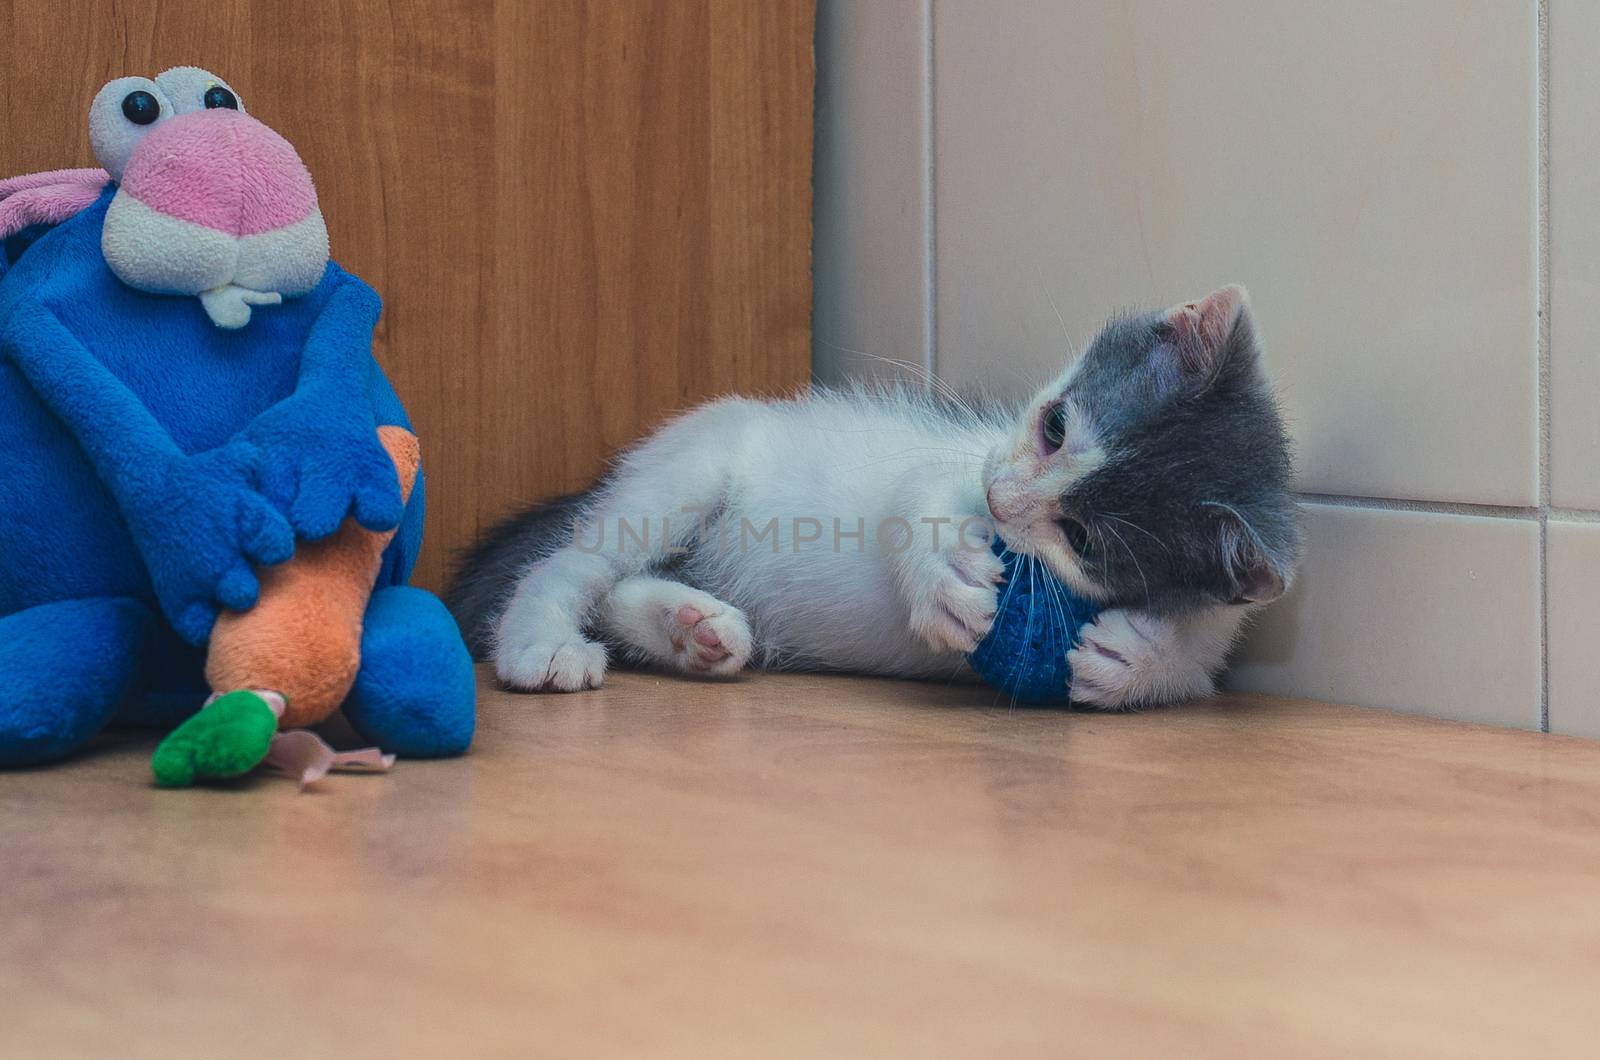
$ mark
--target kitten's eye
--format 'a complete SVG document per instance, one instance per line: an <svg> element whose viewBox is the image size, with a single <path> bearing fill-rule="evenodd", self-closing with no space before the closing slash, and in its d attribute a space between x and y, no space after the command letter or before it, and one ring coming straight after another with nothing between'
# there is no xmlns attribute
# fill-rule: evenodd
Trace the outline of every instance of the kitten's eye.
<svg viewBox="0 0 1600 1060"><path fill-rule="evenodd" d="M127 94L122 101L121 110L126 119L136 125L148 125L156 121L160 116L160 104L152 92L137 90Z"/></svg>
<svg viewBox="0 0 1600 1060"><path fill-rule="evenodd" d="M238 110L238 101L234 94L226 88L219 85L210 87L203 95L203 104L206 109L215 109L222 108L234 110Z"/></svg>
<svg viewBox="0 0 1600 1060"><path fill-rule="evenodd" d="M1064 443L1066 430L1064 406L1058 402L1048 410L1042 420L1041 431L1046 454L1050 454L1059 450Z"/></svg>
<svg viewBox="0 0 1600 1060"><path fill-rule="evenodd" d="M1068 517L1057 520L1057 524L1065 536L1069 545L1075 553L1082 555L1086 554L1090 546L1089 534L1083 523L1076 519Z"/></svg>

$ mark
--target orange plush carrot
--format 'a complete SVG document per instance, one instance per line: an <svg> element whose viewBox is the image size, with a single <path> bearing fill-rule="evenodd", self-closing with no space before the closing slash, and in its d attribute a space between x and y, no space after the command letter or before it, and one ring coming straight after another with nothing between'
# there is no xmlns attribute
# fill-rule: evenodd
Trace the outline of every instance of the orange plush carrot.
<svg viewBox="0 0 1600 1060"><path fill-rule="evenodd" d="M394 533L368 531L349 517L335 534L315 542L301 542L290 561L260 571L261 591L257 604L246 612L224 612L214 624L205 675L211 688L220 693L238 689L266 689L281 693L287 705L279 725L285 729L314 725L330 716L347 697L359 668L363 616L380 567L383 553ZM403 500L409 498L421 462L417 437L400 427L379 427L380 440L396 466Z"/></svg>

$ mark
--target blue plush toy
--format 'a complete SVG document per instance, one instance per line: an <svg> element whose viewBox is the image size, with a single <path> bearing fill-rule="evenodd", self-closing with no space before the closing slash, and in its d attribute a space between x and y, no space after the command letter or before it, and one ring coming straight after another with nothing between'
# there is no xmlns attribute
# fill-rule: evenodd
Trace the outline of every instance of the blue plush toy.
<svg viewBox="0 0 1600 1060"><path fill-rule="evenodd" d="M327 257L327 234L310 180L292 146L245 112L229 85L205 71L180 67L154 78L120 78L99 91L90 112L91 143L106 170L65 171L0 182L0 663L0 765L25 765L67 756L112 720L172 727L215 696L248 690L214 685L224 625L239 625L228 672L310 674L306 697L331 694L357 730L385 750L405 755L459 755L473 735L475 679L454 621L436 597L405 584L422 539L423 491L395 454L394 438L415 445L405 411L370 353L378 295ZM216 733L196 730L163 783L239 771L240 753L221 754ZM294 594L330 575L352 599L301 603ZM302 695L267 686L261 700L287 722ZM319 607L354 606L353 629L329 632ZM271 636L248 626L281 600Z"/></svg>
<svg viewBox="0 0 1600 1060"><path fill-rule="evenodd" d="M990 632L968 658L978 676L1016 701L1034 704L1066 704L1069 699L1071 673L1066 654L1076 645L1081 627L1093 621L1099 606L1074 594L1042 564L1010 551L998 537L991 548L1004 564L1005 581L1000 586L1000 604Z"/></svg>

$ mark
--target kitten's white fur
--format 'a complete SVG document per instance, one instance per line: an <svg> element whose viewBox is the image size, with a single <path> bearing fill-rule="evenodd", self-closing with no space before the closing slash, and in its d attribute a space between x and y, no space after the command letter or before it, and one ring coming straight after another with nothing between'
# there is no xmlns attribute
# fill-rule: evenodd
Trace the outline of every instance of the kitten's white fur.
<svg viewBox="0 0 1600 1060"><path fill-rule="evenodd" d="M606 650L587 631L644 660L705 676L733 674L749 663L911 677L951 677L964 671L964 657L987 632L995 610L999 561L984 548L962 547L956 530L963 518L987 516L985 488L1002 474L1018 428L1008 420L938 415L920 394L821 393L789 401L721 400L678 418L627 454L586 515L579 538L529 564L499 621L493 658L499 679L519 689L569 691L599 686L606 668ZM1071 656L1076 701L1109 709L1208 694L1248 608L1219 605L1178 619L1116 608L1102 613ZM725 545L676 555L704 529L706 513L716 513ZM617 526L649 527L649 542L618 548ZM1040 547L1037 553L1072 584L1072 564ZM888 543L898 547L900 526L915 537L908 547L879 548L877 532L891 526ZM596 550L595 527L604 528L605 544ZM1060 394L1059 380L1042 394ZM758 537L776 519L776 533Z"/></svg>

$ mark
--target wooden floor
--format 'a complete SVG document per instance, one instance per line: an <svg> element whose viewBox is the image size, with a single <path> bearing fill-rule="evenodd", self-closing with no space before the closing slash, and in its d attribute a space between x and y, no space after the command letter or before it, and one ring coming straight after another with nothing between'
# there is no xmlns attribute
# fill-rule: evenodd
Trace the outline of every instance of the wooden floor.
<svg viewBox="0 0 1600 1060"><path fill-rule="evenodd" d="M1600 1041L1600 744L1255 697L1119 718L1006 708L980 689L765 675L722 686L623 674L598 693L540 699L486 694L478 745L465 761L402 764L391 776L334 778L302 797L288 781L260 779L233 790L158 792L147 783L147 742L111 744L67 766L0 776L0 1055L28 1057L802 1055L1594 1055Z"/></svg>

